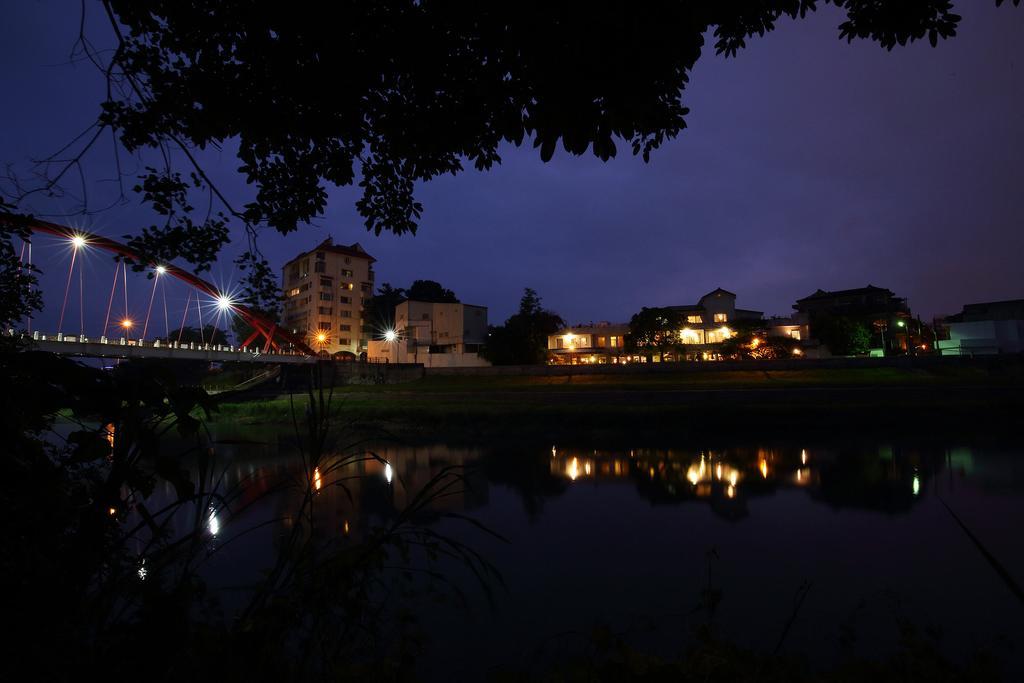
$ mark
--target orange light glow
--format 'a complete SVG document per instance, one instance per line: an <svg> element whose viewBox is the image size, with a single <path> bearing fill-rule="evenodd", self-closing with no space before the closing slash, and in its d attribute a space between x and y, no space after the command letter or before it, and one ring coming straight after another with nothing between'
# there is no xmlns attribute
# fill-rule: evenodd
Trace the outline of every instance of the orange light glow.
<svg viewBox="0 0 1024 683"><path fill-rule="evenodd" d="M313 483L315 490L319 491L322 487L322 482L319 467L315 467L313 474Z"/></svg>
<svg viewBox="0 0 1024 683"><path fill-rule="evenodd" d="M126 318L121 321L121 325L125 330L130 329L133 325L134 324L132 320L127 318Z"/></svg>

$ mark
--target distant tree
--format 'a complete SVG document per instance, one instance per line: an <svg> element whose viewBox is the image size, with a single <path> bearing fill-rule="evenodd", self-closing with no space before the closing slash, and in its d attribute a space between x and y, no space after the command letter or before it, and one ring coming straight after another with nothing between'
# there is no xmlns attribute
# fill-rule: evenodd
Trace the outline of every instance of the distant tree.
<svg viewBox="0 0 1024 683"><path fill-rule="evenodd" d="M392 287L389 283L383 283L374 295L367 300L364 305L364 321L367 328L365 331L373 338L379 338L385 330L393 328L395 321L395 307L407 298L405 289Z"/></svg>
<svg viewBox="0 0 1024 683"><path fill-rule="evenodd" d="M683 314L676 310L669 308L651 308L645 307L638 313L633 315L630 321L630 334L627 342L633 350L643 353L649 356L655 353L663 360L666 352L673 349L680 344L679 332L685 325L685 318Z"/></svg>
<svg viewBox="0 0 1024 683"><path fill-rule="evenodd" d="M17 217L0 213L0 325L4 329L21 325L27 317L42 309L42 300L33 269L26 266L21 253L15 249L15 238L24 246L30 238L30 232L25 222ZM0 201L0 212L11 207Z"/></svg>
<svg viewBox="0 0 1024 683"><path fill-rule="evenodd" d="M540 364L547 361L547 338L565 326L563 319L556 313L543 308L541 299L535 290L526 288L521 299L518 312L510 317L500 326L491 326L487 342L482 355L496 365L531 364Z"/></svg>
<svg viewBox="0 0 1024 683"><path fill-rule="evenodd" d="M459 301L453 291L445 288L440 283L430 280L417 280L405 291L407 299L435 303L458 303Z"/></svg>
<svg viewBox="0 0 1024 683"><path fill-rule="evenodd" d="M816 316L811 321L810 328L811 336L827 346L832 354L841 356L858 355L863 355L869 352L871 336L870 330L867 324L860 320L839 316Z"/></svg>
<svg viewBox="0 0 1024 683"><path fill-rule="evenodd" d="M739 360L767 360L787 358L792 358L795 350L799 345L799 341L788 337L769 336L766 328L759 324L744 331L739 332L721 344L719 350L723 358Z"/></svg>

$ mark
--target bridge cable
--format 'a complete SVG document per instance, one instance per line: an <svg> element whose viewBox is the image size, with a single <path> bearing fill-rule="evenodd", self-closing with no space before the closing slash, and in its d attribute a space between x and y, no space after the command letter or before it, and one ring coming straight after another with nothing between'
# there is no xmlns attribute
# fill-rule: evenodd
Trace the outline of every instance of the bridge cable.
<svg viewBox="0 0 1024 683"><path fill-rule="evenodd" d="M112 286L108 303L103 330L103 335L106 336L109 331L109 320L112 307L112 302L116 291L117 279L121 265L121 262L115 260L115 269Z"/></svg>
<svg viewBox="0 0 1024 683"><path fill-rule="evenodd" d="M182 320L180 330L179 328L178 343L180 344L182 339L183 331L191 301L193 291L189 290L185 308L184 308Z"/></svg>
<svg viewBox="0 0 1024 683"><path fill-rule="evenodd" d="M69 268L64 297L58 323L58 332L62 332L63 330L62 326L69 293L70 285L78 250L75 248L72 253L72 258Z"/></svg>
<svg viewBox="0 0 1024 683"><path fill-rule="evenodd" d="M148 325L150 318L156 290L159 278L158 274L154 273L153 278L153 286L151 290L151 294L147 310L146 318L144 324L142 335L140 339L145 339L148 328Z"/></svg>
<svg viewBox="0 0 1024 683"><path fill-rule="evenodd" d="M201 342L201 344L205 344L205 340L204 333L202 317L201 308L198 294L197 293L196 298L197 309L199 321L199 327Z"/></svg>

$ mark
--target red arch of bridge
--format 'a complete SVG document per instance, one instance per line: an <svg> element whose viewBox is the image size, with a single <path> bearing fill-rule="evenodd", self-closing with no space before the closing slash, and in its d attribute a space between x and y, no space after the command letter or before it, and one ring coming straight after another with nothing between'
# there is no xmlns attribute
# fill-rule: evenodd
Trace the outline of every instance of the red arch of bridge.
<svg viewBox="0 0 1024 683"><path fill-rule="evenodd" d="M187 271L169 264L148 263L137 250L108 238L88 233L70 227L34 219L25 220L19 217L0 214L12 222L26 224L33 232L52 235L68 239L79 237L83 238L87 245L96 247L153 267L163 266L166 273L173 276L200 291L216 299L220 299L224 294L210 283ZM283 349L280 341L292 345L296 350L309 355L317 355L301 338L279 327L276 322L244 305L232 303L229 307L244 319L254 330L251 336L240 345L246 347L261 336L265 339L264 351Z"/></svg>

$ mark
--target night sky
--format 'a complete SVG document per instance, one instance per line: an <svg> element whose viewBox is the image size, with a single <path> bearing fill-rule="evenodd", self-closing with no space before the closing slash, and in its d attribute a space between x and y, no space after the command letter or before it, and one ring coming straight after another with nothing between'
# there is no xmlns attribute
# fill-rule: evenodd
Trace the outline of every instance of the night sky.
<svg viewBox="0 0 1024 683"><path fill-rule="evenodd" d="M275 267L330 234L339 242L359 241L377 260L377 281L406 287L415 278L437 279L469 303L489 306L491 323L499 323L515 309L524 286L530 286L571 323L602 320L625 321L642 306L687 304L718 286L737 293L740 307L787 315L794 300L817 290L875 285L893 288L922 318L958 311L964 303L1024 297L1021 171L1024 124L1024 11L987 0L956 3L964 18L957 37L932 49L926 42L888 53L874 43L841 43L836 27L843 16L830 6L804 21L782 21L780 28L728 60L707 50L684 94L689 128L653 155L649 164L625 155L605 164L592 157L572 158L559 149L551 163L541 164L536 150L506 148L502 165L488 173L469 172L427 183L418 190L426 211L417 236L367 235L354 208L356 189L333 189L327 215L314 227L286 237L266 234L261 245ZM0 31L0 91L4 104L0 140L0 161L27 169L27 159L55 151L94 119L104 89L101 77L89 63L68 64L68 53L77 34L79 2L8 2ZM119 238L147 218L133 201L92 217L53 219ZM53 328L64 289L68 254L51 248L44 265L48 307L34 326ZM102 256L87 259L86 298L95 300L87 316L103 318L113 270ZM89 159L90 200L98 207L111 198L112 157L107 144ZM237 163L228 152L205 158L214 178L234 197L244 199L245 185L233 172ZM38 198L28 208L44 215L67 212L75 202ZM144 308L149 286L137 275L131 309ZM170 317L180 314L184 292L169 292ZM230 280L230 257L212 271L214 281ZM96 34L105 28L95 16Z"/></svg>

